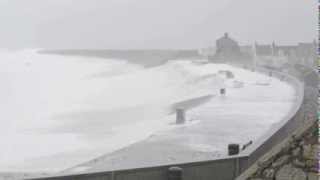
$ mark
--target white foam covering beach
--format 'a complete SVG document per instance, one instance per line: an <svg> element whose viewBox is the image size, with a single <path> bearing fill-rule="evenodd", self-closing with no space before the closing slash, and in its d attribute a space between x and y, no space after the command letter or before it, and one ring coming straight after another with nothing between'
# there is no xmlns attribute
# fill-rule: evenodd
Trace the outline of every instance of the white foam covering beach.
<svg viewBox="0 0 320 180"><path fill-rule="evenodd" d="M239 101L244 97L247 102L249 97L241 95L249 92L252 96L252 103L260 104L255 101L257 92L250 92L250 86L268 87L272 81L274 86L274 92L266 91L264 95L259 94L259 98L264 97L276 102L285 102L281 109L271 113L269 108L262 109L260 113L265 114L263 121L253 124L253 126L269 126L281 120L290 109L295 93L294 89L288 84L261 74L221 64L201 64L186 60L180 61L170 61L160 66L147 68L121 60L92 58L85 57L38 54L35 50L15 51L9 51L1 50L0 55L0 124L0 171L47 172L53 172L62 170L145 139L154 133L174 128L172 124L175 120L175 115L168 115L168 107L174 103L191 98L210 94L219 96L219 88L225 87L233 92L230 97L231 101L221 100L229 103L228 107L232 107L232 101ZM200 115L206 115L209 106L220 107L217 100L196 108L188 114L188 118L197 120L190 123L191 126L201 120ZM234 78L228 79L218 70L229 70L234 74ZM211 150L206 145L194 142L193 149ZM238 138L245 140L253 138L250 133ZM226 109L216 109L216 111L224 111L226 116L230 115ZM247 108L232 110L236 111L251 111ZM227 126L229 122L224 121L220 124ZM264 133L253 130L255 135ZM244 120L243 124L251 125ZM230 131L237 131L237 129L230 129Z"/></svg>

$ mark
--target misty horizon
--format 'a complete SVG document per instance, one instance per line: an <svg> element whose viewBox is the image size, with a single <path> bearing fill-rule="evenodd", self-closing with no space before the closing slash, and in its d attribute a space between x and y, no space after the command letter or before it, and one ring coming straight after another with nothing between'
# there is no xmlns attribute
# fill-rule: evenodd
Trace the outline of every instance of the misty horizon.
<svg viewBox="0 0 320 180"><path fill-rule="evenodd" d="M49 180L82 179L94 180L99 179L124 180L141 179L170 180L209 179L232 180L273 179L314 179L319 168L317 162L317 114L319 98L319 55L320 1L289 0L81 0L0 0L0 81L2 85L0 89L0 180L37 179Z"/></svg>
<svg viewBox="0 0 320 180"><path fill-rule="evenodd" d="M294 0L278 0L264 1L244 0L240 2L232 0L224 0L220 1L206 0L185 2L185 1L123 0L98 1L50 0L45 1L33 0L25 1L9 0L1 0L0 5L2 26L0 30L0 48L21 49L28 48L63 49L196 49L215 45L215 40L227 32L242 45L252 44L256 41L262 44L269 44L274 41L279 45L294 44L301 42L310 42L316 39L317 10L314 5L318 2Z"/></svg>

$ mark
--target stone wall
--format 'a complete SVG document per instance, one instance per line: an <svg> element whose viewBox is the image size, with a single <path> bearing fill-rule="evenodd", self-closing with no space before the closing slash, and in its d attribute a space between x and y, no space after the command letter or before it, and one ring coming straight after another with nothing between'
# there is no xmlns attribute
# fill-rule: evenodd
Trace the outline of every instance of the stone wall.
<svg viewBox="0 0 320 180"><path fill-rule="evenodd" d="M283 140L284 141L274 147L267 153L263 156L253 165L240 175L236 180L315 180L319 179L319 166L318 155L320 155L318 141L319 136L318 131L319 127L317 119L317 115L318 105L317 101L318 95L318 73L311 69L299 68L293 68L286 72L296 77L303 81L305 86L304 105L303 109L304 114L302 122L293 133L289 133L287 138Z"/></svg>
<svg viewBox="0 0 320 180"><path fill-rule="evenodd" d="M248 180L317 180L319 176L318 172L319 166L317 158L318 150L318 124L314 123L311 127L307 129L304 133L298 136L291 136L281 150L276 154L264 160L262 160L257 163L257 167L254 173L245 179Z"/></svg>

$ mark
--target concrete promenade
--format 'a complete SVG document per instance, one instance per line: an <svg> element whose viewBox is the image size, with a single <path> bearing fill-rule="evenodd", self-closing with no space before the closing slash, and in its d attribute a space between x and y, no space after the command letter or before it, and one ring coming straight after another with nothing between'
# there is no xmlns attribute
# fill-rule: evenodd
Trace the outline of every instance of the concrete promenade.
<svg viewBox="0 0 320 180"><path fill-rule="evenodd" d="M63 174L85 173L126 169L148 167L171 164L213 160L225 157L227 154L227 147L229 143L238 143L242 146L252 140L256 140L263 134L274 124L286 116L295 100L294 88L288 84L277 79L246 70L240 70L240 73L235 73L236 79L241 80L243 87L236 83L236 89L233 83L230 83L225 96L217 95L212 98L205 104L186 112L188 119L185 125L178 125L172 124L171 128L165 131L158 132L146 140L122 149L110 154L107 154L64 171Z"/></svg>

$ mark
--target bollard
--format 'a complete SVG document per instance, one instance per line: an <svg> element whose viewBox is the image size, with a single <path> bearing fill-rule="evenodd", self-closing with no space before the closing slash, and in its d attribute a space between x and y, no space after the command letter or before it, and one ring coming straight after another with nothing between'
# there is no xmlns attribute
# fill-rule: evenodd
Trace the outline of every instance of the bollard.
<svg viewBox="0 0 320 180"><path fill-rule="evenodd" d="M270 77L272 77L272 71L270 71L269 74Z"/></svg>
<svg viewBox="0 0 320 180"><path fill-rule="evenodd" d="M183 180L183 169L179 167L170 167L168 170L168 180Z"/></svg>
<svg viewBox="0 0 320 180"><path fill-rule="evenodd" d="M228 79L230 79L234 78L234 74L232 72L228 71L226 71L226 75Z"/></svg>
<svg viewBox="0 0 320 180"><path fill-rule="evenodd" d="M254 142L252 141L251 139L248 143L242 146L241 150L244 150Z"/></svg>
<svg viewBox="0 0 320 180"><path fill-rule="evenodd" d="M226 89L225 88L221 88L220 90L220 94L223 95L227 94L226 93Z"/></svg>
<svg viewBox="0 0 320 180"><path fill-rule="evenodd" d="M176 110L176 124L184 124L185 122L185 110L183 108L179 108L177 109Z"/></svg>
<svg viewBox="0 0 320 180"><path fill-rule="evenodd" d="M239 144L229 144L228 147L228 155L230 156L239 154L240 150L240 148Z"/></svg>

